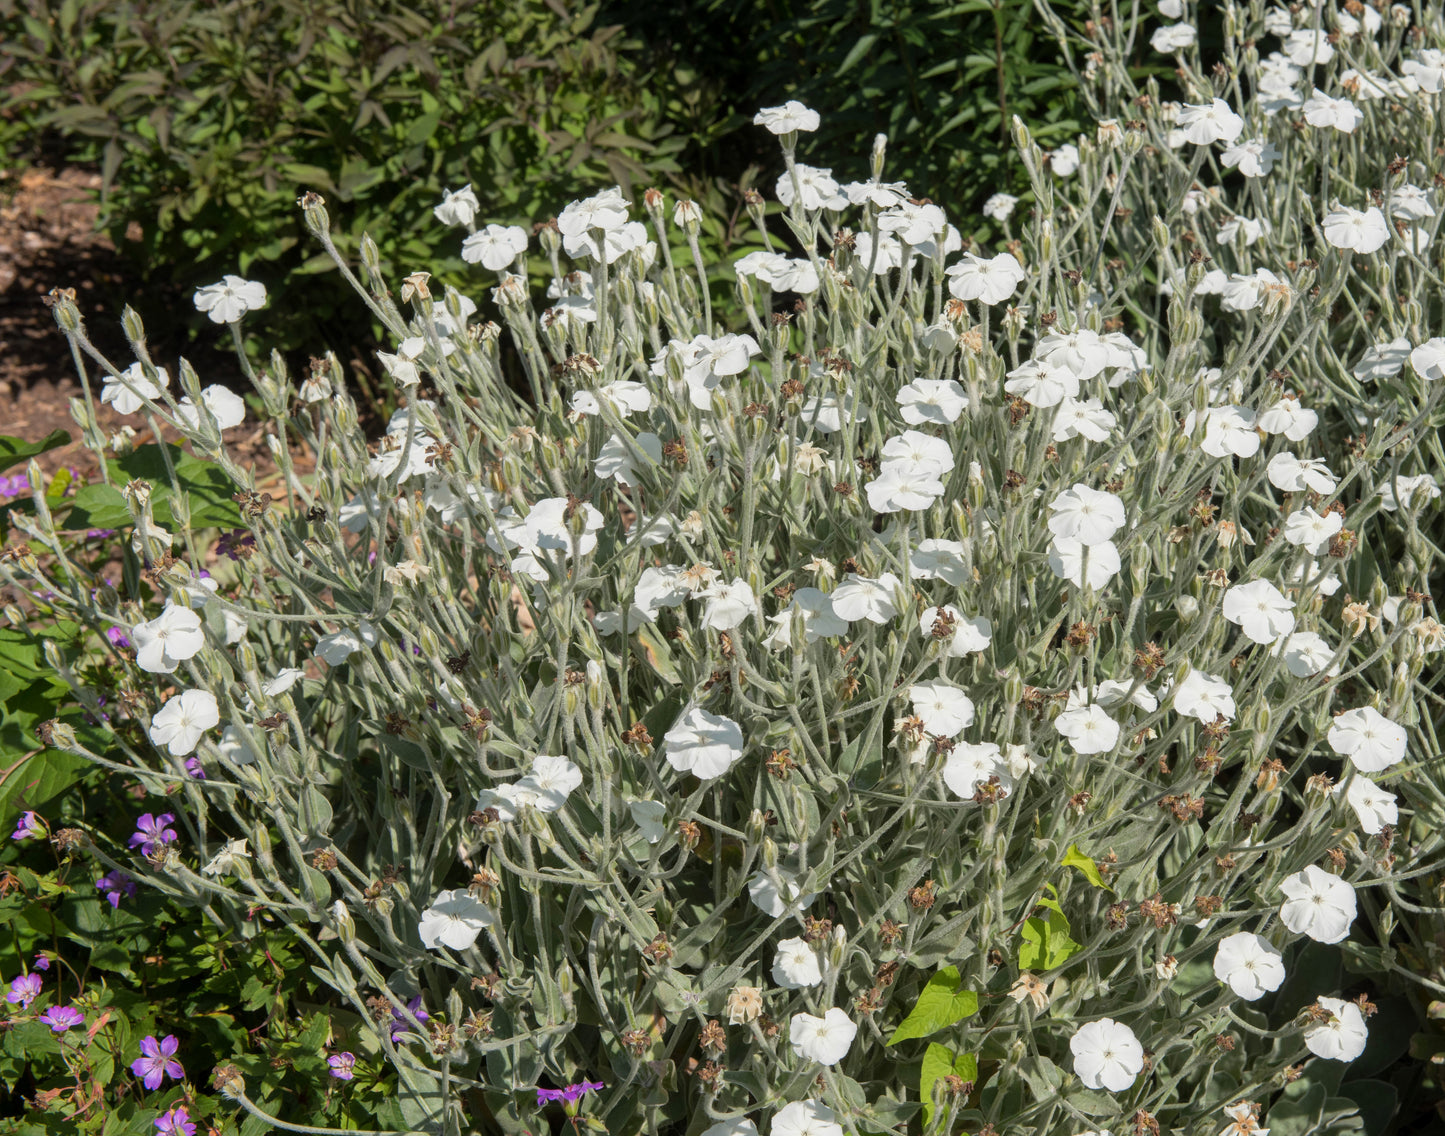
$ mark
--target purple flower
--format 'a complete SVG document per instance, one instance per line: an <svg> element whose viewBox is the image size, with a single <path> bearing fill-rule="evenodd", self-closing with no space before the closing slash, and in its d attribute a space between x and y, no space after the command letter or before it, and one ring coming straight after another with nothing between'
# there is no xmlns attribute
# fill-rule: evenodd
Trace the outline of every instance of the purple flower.
<svg viewBox="0 0 1445 1136"><path fill-rule="evenodd" d="M37 953L35 957L33 965L37 970L46 971L50 968L51 963L49 957L43 953Z"/></svg>
<svg viewBox="0 0 1445 1136"><path fill-rule="evenodd" d="M245 529L238 529L228 533L224 533L217 542L216 551L218 555L224 555L234 562L247 558L251 551L244 552L240 550L254 550L255 544L255 536Z"/></svg>
<svg viewBox="0 0 1445 1136"><path fill-rule="evenodd" d="M7 477L0 477L0 497L8 498L30 493L32 488L27 475L22 473Z"/></svg>
<svg viewBox="0 0 1445 1136"><path fill-rule="evenodd" d="M140 816L137 820L137 830L129 839L129 846L133 848L140 846L142 854L147 857L152 857L165 845L178 839L175 830L167 827L175 818L174 814L164 813L157 816L148 813Z"/></svg>
<svg viewBox="0 0 1445 1136"><path fill-rule="evenodd" d="M576 1102L585 1092L599 1091L605 1087L604 1083L583 1081L568 1086L562 1089L537 1089L537 1103L539 1107L548 1102Z"/></svg>
<svg viewBox="0 0 1445 1136"><path fill-rule="evenodd" d="M137 885L135 880L126 873L118 871L114 871L107 874L96 881L96 887L106 893L106 897L113 909L117 909L122 898L134 898L137 892Z"/></svg>
<svg viewBox="0 0 1445 1136"><path fill-rule="evenodd" d="M344 1080L350 1080L354 1078L353 1071L356 1059L354 1054L347 1052L341 1052L328 1057L328 1064L330 1068L330 1075L334 1078Z"/></svg>
<svg viewBox="0 0 1445 1136"><path fill-rule="evenodd" d="M393 1019L391 1030L391 1041L396 1042L413 1029L411 1022L394 1007L392 1011ZM407 1008L419 1022L425 1022L429 1020L429 1016L422 1007L422 1000L420 994L408 1002Z"/></svg>
<svg viewBox="0 0 1445 1136"><path fill-rule="evenodd" d="M131 642L128 638L123 628L116 626L108 629L106 633L106 637L112 644L118 648L128 648L132 646Z"/></svg>
<svg viewBox="0 0 1445 1136"><path fill-rule="evenodd" d="M196 1124L190 1120L187 1108L183 1106L176 1106L156 1119L154 1123L157 1130L158 1136L194 1136L196 1129Z"/></svg>
<svg viewBox="0 0 1445 1136"><path fill-rule="evenodd" d="M39 1020L49 1025L52 1031L58 1033L63 1033L72 1028L84 1024L84 1014L70 1007L52 1007L39 1016Z"/></svg>
<svg viewBox="0 0 1445 1136"><path fill-rule="evenodd" d="M192 756L186 760L185 767L187 772L193 779L206 780L206 774L202 766L198 757Z"/></svg>
<svg viewBox="0 0 1445 1136"><path fill-rule="evenodd" d="M22 1009L26 1009L34 999L40 995L42 987L42 978L37 972L18 976L11 981L10 990L6 997L6 1001L11 1004L19 1004Z"/></svg>
<svg viewBox="0 0 1445 1136"><path fill-rule="evenodd" d="M130 1067L134 1075L141 1077L146 1088L152 1090L158 1089L166 1077L181 1080L185 1075L183 1065L173 1057L178 1048L178 1039L173 1035L168 1035L159 1041L153 1036L144 1037L140 1043L142 1057L133 1062Z"/></svg>
<svg viewBox="0 0 1445 1136"><path fill-rule="evenodd" d="M117 529L92 529L86 531L85 535L86 539L105 539L115 535Z"/></svg>
<svg viewBox="0 0 1445 1136"><path fill-rule="evenodd" d="M11 838L17 841L32 838L41 838L47 835L47 831L35 812L31 811L23 812L18 821L17 826Z"/></svg>

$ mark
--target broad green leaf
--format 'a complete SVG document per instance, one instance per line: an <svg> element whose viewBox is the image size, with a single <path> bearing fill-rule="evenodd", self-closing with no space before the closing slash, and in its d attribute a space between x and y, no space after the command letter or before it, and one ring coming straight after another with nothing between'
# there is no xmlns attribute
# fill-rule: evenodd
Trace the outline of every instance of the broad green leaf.
<svg viewBox="0 0 1445 1136"><path fill-rule="evenodd" d="M930 1042L923 1060L920 1076L920 1097L923 1107L923 1125L925 1132L931 1127L934 1112L933 1089L938 1080L951 1075L957 1075L964 1083L976 1083L978 1075L977 1060L973 1054L955 1055L953 1051L942 1045Z"/></svg>
<svg viewBox="0 0 1445 1136"><path fill-rule="evenodd" d="M1071 938L1069 922L1058 910L1050 910L1046 919L1032 917L1026 920L1021 930L1023 941L1020 947L1019 961L1021 968L1035 970L1052 970L1060 966L1081 949L1082 945ZM1055 907L1054 901L1040 901L1045 907Z"/></svg>
<svg viewBox="0 0 1445 1136"><path fill-rule="evenodd" d="M0 473L26 460L70 443L70 436L65 430L55 430L38 442L28 442L16 437L0 435Z"/></svg>
<svg viewBox="0 0 1445 1136"><path fill-rule="evenodd" d="M977 1012L979 1002L976 992L961 989L961 977L957 967L950 966L941 970L931 978L920 993L916 1004L904 1020L893 1033L886 1044L893 1045L901 1041L924 1037L963 1020Z"/></svg>
<svg viewBox="0 0 1445 1136"><path fill-rule="evenodd" d="M1070 844L1061 865L1065 867L1074 867L1081 871L1093 886L1107 890L1112 890L1108 884L1104 882L1102 875L1095 861L1083 853L1076 844Z"/></svg>

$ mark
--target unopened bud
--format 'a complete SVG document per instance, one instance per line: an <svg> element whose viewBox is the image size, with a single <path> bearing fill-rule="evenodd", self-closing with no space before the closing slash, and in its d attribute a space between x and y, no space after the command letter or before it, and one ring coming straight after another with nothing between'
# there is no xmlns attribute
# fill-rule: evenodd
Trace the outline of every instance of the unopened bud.
<svg viewBox="0 0 1445 1136"><path fill-rule="evenodd" d="M122 315L122 327L128 341L138 354L144 351L145 332L142 320L138 313L128 305L124 309Z"/></svg>
<svg viewBox="0 0 1445 1136"><path fill-rule="evenodd" d="M335 921L337 935L343 944L348 944L354 942L356 938L356 929L352 915L344 900L337 900L332 908L332 914Z"/></svg>
<svg viewBox="0 0 1445 1136"><path fill-rule="evenodd" d="M769 837L764 836L762 843L762 862L765 869L771 871L777 869L778 859L778 851L775 842Z"/></svg>
<svg viewBox="0 0 1445 1136"><path fill-rule="evenodd" d="M887 135L879 132L875 137L870 157L870 171L872 178L875 182L882 180L887 146Z"/></svg>
<svg viewBox="0 0 1445 1136"><path fill-rule="evenodd" d="M691 200L682 200L676 204L673 214L673 224L690 234L695 233L699 230L702 215L699 206Z"/></svg>

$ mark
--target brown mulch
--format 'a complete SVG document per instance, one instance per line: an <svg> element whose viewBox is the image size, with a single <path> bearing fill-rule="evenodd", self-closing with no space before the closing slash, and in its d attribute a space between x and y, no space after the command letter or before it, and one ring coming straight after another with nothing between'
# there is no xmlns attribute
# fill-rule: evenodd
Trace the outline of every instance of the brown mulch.
<svg viewBox="0 0 1445 1136"><path fill-rule="evenodd" d="M68 347L44 301L52 287L74 287L93 344L119 365L134 358L121 330L116 297L123 297L145 315L150 308L147 332L154 359L176 374L173 355L185 348L157 336L159 317L176 298L141 280L135 266L120 255L106 234L97 230L99 173L71 166L57 171L33 166L17 173L0 169L0 433L33 442L58 429L68 431L73 443L38 458L47 475L65 466L90 477L98 470L96 459L79 441L79 430L69 412L70 400L83 394ZM243 465L255 465L258 481L270 481L275 465L258 424L230 433L231 453ZM107 435L125 423L148 440L142 418L118 415L107 406L100 409L99 423ZM218 374L214 362L207 362L207 381L235 380L237 368L231 358L229 374ZM244 391L244 380L229 385Z"/></svg>

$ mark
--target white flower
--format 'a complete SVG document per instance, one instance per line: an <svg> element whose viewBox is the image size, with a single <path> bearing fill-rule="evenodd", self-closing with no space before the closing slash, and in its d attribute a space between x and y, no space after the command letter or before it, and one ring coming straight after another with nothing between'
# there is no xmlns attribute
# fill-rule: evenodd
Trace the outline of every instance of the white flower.
<svg viewBox="0 0 1445 1136"><path fill-rule="evenodd" d="M741 728L736 722L724 716L713 714L694 706L685 712L664 736L665 755L668 762L678 772L692 774L704 780L722 776L742 757L744 744Z"/></svg>
<svg viewBox="0 0 1445 1136"><path fill-rule="evenodd" d="M1261 936L1243 931L1220 940L1212 966L1216 977L1230 986L1234 993L1247 1001L1255 1001L1279 987L1286 976L1281 953Z"/></svg>
<svg viewBox="0 0 1445 1136"><path fill-rule="evenodd" d="M920 377L899 389L896 398L904 422L910 425L932 424L947 425L956 421L967 405L967 398L961 385L950 379L931 379Z"/></svg>
<svg viewBox="0 0 1445 1136"><path fill-rule="evenodd" d="M741 578L734 578L731 584L718 582L713 584L701 594L709 601L703 620L705 626L721 631L730 631L741 625L749 616L761 614L761 608L747 581Z"/></svg>
<svg viewBox="0 0 1445 1136"><path fill-rule="evenodd" d="M119 378L109 376L105 378L101 394L101 402L111 404L119 414L133 414L147 404L147 400L160 399L160 389L169 385L169 375L165 368L154 368L159 384L151 382L145 375L143 365L137 361L121 372Z"/></svg>
<svg viewBox="0 0 1445 1136"><path fill-rule="evenodd" d="M167 604L159 617L131 628L131 636L136 649L136 664L147 672L164 674L174 673L181 661L194 657L205 646L205 638L200 618L190 609Z"/></svg>
<svg viewBox="0 0 1445 1136"><path fill-rule="evenodd" d="M1433 217L1437 214L1427 191L1412 184L1405 184L1394 189L1387 203L1388 210L1392 217L1412 221L1422 221Z"/></svg>
<svg viewBox="0 0 1445 1136"><path fill-rule="evenodd" d="M1281 37L1285 40L1283 47L1284 53L1292 63L1301 68L1308 67L1312 64L1326 64L1333 58L1334 50L1323 27L1318 32L1313 28L1294 29Z"/></svg>
<svg viewBox="0 0 1445 1136"><path fill-rule="evenodd" d="M204 734L219 723L219 712L215 696L209 690L189 689L171 697L153 716L148 732L150 738L157 747L165 745L173 756L186 756L192 752Z"/></svg>
<svg viewBox="0 0 1445 1136"><path fill-rule="evenodd" d="M776 874L787 896L786 901L766 872L758 871L750 878L748 888L751 903L773 918L779 918L786 910L797 915L816 899L817 893L803 894L793 874L777 867Z"/></svg>
<svg viewBox="0 0 1445 1136"><path fill-rule="evenodd" d="M247 843L245 839L228 841L208 863L200 869L203 875L214 876L230 874L235 871L236 861L251 858L246 847Z"/></svg>
<svg viewBox="0 0 1445 1136"><path fill-rule="evenodd" d="M1412 350L1408 358L1415 372L1425 381L1433 381L1445 376L1445 338L1437 337L1429 340Z"/></svg>
<svg viewBox="0 0 1445 1136"><path fill-rule="evenodd" d="M947 271L950 281L948 286L950 294L961 300L979 300L988 305L997 304L1013 295L1019 284L1027 280L1027 274L1012 254L1004 253L987 260L971 253L966 253L964 262L950 267Z"/></svg>
<svg viewBox="0 0 1445 1136"><path fill-rule="evenodd" d="M615 479L621 484L631 486L637 483L639 465L634 452L620 435L613 433L598 451L598 455L594 462L594 472L601 480ZM636 450L641 452L655 465L660 465L663 457L662 441L656 434L644 431L637 434L632 440Z"/></svg>
<svg viewBox="0 0 1445 1136"><path fill-rule="evenodd" d="M257 754L248 734L233 724L225 726L217 743L217 749L221 756L238 765L250 764L256 760Z"/></svg>
<svg viewBox="0 0 1445 1136"><path fill-rule="evenodd" d="M287 692L304 676L305 672L298 668L283 668L277 672L275 677L262 684L262 692L269 697L275 697Z"/></svg>
<svg viewBox="0 0 1445 1136"><path fill-rule="evenodd" d="M1098 443L1107 440L1116 423L1114 415L1105 409L1099 399L1078 400L1067 398L1060 404L1052 425L1052 437L1054 441L1063 441L1079 436Z"/></svg>
<svg viewBox="0 0 1445 1136"><path fill-rule="evenodd" d="M1382 715L1372 707L1366 706L1336 714L1327 734L1327 741L1337 754L1349 758L1354 767L1361 772L1368 773L1380 772L1393 766L1403 760L1406 754L1408 737L1406 729Z"/></svg>
<svg viewBox="0 0 1445 1136"><path fill-rule="evenodd" d="M908 692L914 715L921 719L927 732L935 736L952 738L962 732L974 720L974 705L962 689L943 682L910 685Z"/></svg>
<svg viewBox="0 0 1445 1136"><path fill-rule="evenodd" d="M496 914L485 904L463 888L439 893L422 913L418 926L418 933L425 948L434 949L443 946L459 951L470 948L484 929L498 925Z"/></svg>
<svg viewBox="0 0 1445 1136"><path fill-rule="evenodd" d="M1039 408L1057 406L1067 398L1072 398L1080 394L1080 376L1070 367L1041 358L1024 362L1017 368L1006 373L1005 392L1019 396L1032 406Z"/></svg>
<svg viewBox="0 0 1445 1136"><path fill-rule="evenodd" d="M318 640L314 653L330 665L335 666L345 662L351 654L365 647L374 646L379 639L379 633L369 621L361 620L357 629L346 629L323 636Z"/></svg>
<svg viewBox="0 0 1445 1136"><path fill-rule="evenodd" d="M1126 1025L1104 1018L1084 1025L1075 1032L1069 1046L1074 1057L1074 1070L1086 1087L1092 1089L1104 1088L1111 1092L1121 1092L1130 1088L1143 1068L1143 1049L1132 1030Z"/></svg>
<svg viewBox="0 0 1445 1136"><path fill-rule="evenodd" d="M935 538L921 540L911 557L910 566L914 577L921 579L940 579L956 587L962 586L970 577L964 558L964 547L961 542Z"/></svg>
<svg viewBox="0 0 1445 1136"><path fill-rule="evenodd" d="M1197 42L1197 30L1191 25L1184 23L1157 28L1151 36L1151 47L1156 51L1162 53L1173 53L1192 46Z"/></svg>
<svg viewBox="0 0 1445 1136"><path fill-rule="evenodd" d="M558 229L564 238L581 239L589 239L593 230L601 230L605 233L612 233L622 229L628 222L628 204L619 187L611 187L580 201L570 203L562 210L557 219ZM569 255L575 255L569 250Z"/></svg>
<svg viewBox="0 0 1445 1136"><path fill-rule="evenodd" d="M775 650L792 647L792 623L794 612L802 615L806 642L810 644L819 640L847 634L848 623L836 615L830 595L814 587L802 587L795 591L788 607L770 620L778 626L765 640L766 645Z"/></svg>
<svg viewBox="0 0 1445 1136"><path fill-rule="evenodd" d="M1310 677L1320 672L1330 663L1334 653L1327 640L1317 633L1296 631L1276 643L1271 650L1271 654L1283 657L1288 671L1293 677ZM1331 670L1331 674L1339 673L1337 665Z"/></svg>
<svg viewBox="0 0 1445 1136"><path fill-rule="evenodd" d="M1004 758L997 744L959 742L950 753L942 771L942 778L951 791L964 800L973 800L980 786L994 785L1000 799L1007 796L1013 789L1014 775L1010 761Z"/></svg>
<svg viewBox="0 0 1445 1136"><path fill-rule="evenodd" d="M468 236L463 243L460 256L467 263L481 263L484 268L495 271L507 269L527 249L528 239L526 231L519 226L507 226L488 224L484 229Z"/></svg>
<svg viewBox="0 0 1445 1136"><path fill-rule="evenodd" d="M514 785L519 802L530 804L542 813L553 813L562 808L571 792L582 784L583 776L579 766L564 756L539 755L534 758L531 770Z"/></svg>
<svg viewBox="0 0 1445 1136"><path fill-rule="evenodd" d="M1222 613L1226 620L1239 626L1251 641L1261 644L1273 643L1293 630L1295 623L1294 604L1266 579L1256 579L1229 588L1225 593L1222 604Z"/></svg>
<svg viewBox="0 0 1445 1136"><path fill-rule="evenodd" d="M1206 413L1204 433L1199 446L1204 453L1217 458L1253 456L1259 450L1260 440L1255 428L1255 412L1238 406L1211 407ZM1186 418L1186 432L1192 432L1196 415L1192 410Z"/></svg>
<svg viewBox="0 0 1445 1136"><path fill-rule="evenodd" d="M1120 727L1099 705L1089 705L1063 711L1054 722L1054 727L1059 734L1069 739L1075 752L1081 754L1106 753L1113 749L1120 735Z"/></svg>
<svg viewBox="0 0 1445 1136"><path fill-rule="evenodd" d="M1326 239L1332 246L1365 254L1375 252L1389 241L1390 229L1382 212L1375 206L1363 211L1343 206L1338 206L1323 217L1322 227Z"/></svg>
<svg viewBox="0 0 1445 1136"><path fill-rule="evenodd" d="M773 1118L769 1136L843 1136L843 1127L836 1122L833 1110L813 1100L804 1100L790 1103L777 1111Z"/></svg>
<svg viewBox="0 0 1445 1136"><path fill-rule="evenodd" d="M1347 937L1357 911L1355 892L1349 883L1313 865L1308 865L1301 871L1283 880L1279 886L1286 898L1280 909L1280 917L1290 931L1305 934L1313 940L1327 944L1339 942Z"/></svg>
<svg viewBox="0 0 1445 1136"><path fill-rule="evenodd" d="M779 942L772 968L773 981L785 989L801 989L819 984L823 979L817 953L809 943L801 938L791 938Z"/></svg>
<svg viewBox="0 0 1445 1136"><path fill-rule="evenodd" d="M761 109L754 117L754 124L762 126L776 135L783 135L795 132L807 132L816 131L820 124L820 115L797 100L790 100L781 106Z"/></svg>
<svg viewBox="0 0 1445 1136"><path fill-rule="evenodd" d="M1378 834L1387 826L1395 826L1398 822L1397 797L1362 774L1356 773L1349 781L1335 786L1332 793L1337 797L1343 794L1346 802L1354 812L1364 832L1371 835Z"/></svg>
<svg viewBox="0 0 1445 1136"><path fill-rule="evenodd" d="M879 216L878 223L881 231L892 234L905 245L917 247L930 242L948 227L945 212L938 206L930 204L916 204L904 199Z"/></svg>
<svg viewBox="0 0 1445 1136"><path fill-rule="evenodd" d="M1018 197L1005 193L995 193L988 198L984 204L982 211L984 216L1000 222L1005 221L1011 214L1018 201Z"/></svg>
<svg viewBox="0 0 1445 1136"><path fill-rule="evenodd" d="M925 637L933 638L941 617L945 617L945 623L952 625L952 632L945 650L948 657L962 657L968 654L985 651L991 641L992 625L987 618L980 616L968 618L956 607L947 604L940 607L931 607L923 612L919 621L920 630Z"/></svg>
<svg viewBox="0 0 1445 1136"><path fill-rule="evenodd" d="M894 600L894 592L901 586L898 579L893 573L886 573L875 579L849 573L832 593L833 610L838 617L851 623L863 618L880 625L887 623L898 615Z"/></svg>
<svg viewBox="0 0 1445 1136"><path fill-rule="evenodd" d="M885 464L878 477L864 486L870 506L876 513L888 513L926 509L945 492L945 485L934 473L914 467Z"/></svg>
<svg viewBox="0 0 1445 1136"><path fill-rule="evenodd" d="M1218 241L1224 245L1232 245L1237 235L1243 234L1243 242L1246 247L1252 245L1271 230L1268 220L1257 220L1236 215L1220 225L1217 236Z"/></svg>
<svg viewBox="0 0 1445 1136"><path fill-rule="evenodd" d="M1352 133L1363 119L1363 115L1350 100L1343 98L1331 98L1316 88L1311 98L1306 100L1301 109L1306 121L1313 126L1322 128L1331 126L1344 133Z"/></svg>
<svg viewBox="0 0 1445 1136"><path fill-rule="evenodd" d="M1279 288L1284 286L1277 276L1268 270L1262 268L1249 275L1232 274L1221 292L1221 306L1226 309L1241 312L1250 311L1260 304L1260 291L1268 287Z"/></svg>
<svg viewBox="0 0 1445 1136"><path fill-rule="evenodd" d="M1068 177L1077 171L1080 160L1080 153L1075 145L1066 143L1046 155L1052 172L1059 177Z"/></svg>
<svg viewBox="0 0 1445 1136"><path fill-rule="evenodd" d="M1325 1059L1349 1062L1360 1056L1366 1047L1368 1032L1362 1012L1355 1003L1321 995L1317 1000L1320 1006L1333 1016L1326 1022L1311 1022L1304 1030L1305 1045L1314 1055Z"/></svg>
<svg viewBox="0 0 1445 1136"><path fill-rule="evenodd" d="M797 178L797 189L801 190L801 202L804 210L813 211L825 208L836 210L846 208L848 201L831 175L831 170L798 163L794 167ZM775 187L776 196L783 205L792 206L795 196L795 188L792 175L785 171L780 177Z"/></svg>
<svg viewBox="0 0 1445 1136"><path fill-rule="evenodd" d="M1216 98L1208 105L1185 104L1179 111L1178 126L1184 130L1186 140L1197 145L1206 145L1217 141L1234 142L1244 129L1244 120L1233 112L1225 100Z"/></svg>
<svg viewBox="0 0 1445 1136"><path fill-rule="evenodd" d="M1445 88L1445 54L1439 50L1426 48L1417 52L1415 58L1403 61L1400 65L1400 71L1403 76L1417 83L1420 90L1429 94L1436 94Z"/></svg>
<svg viewBox="0 0 1445 1136"><path fill-rule="evenodd" d="M804 1060L813 1061L826 1066L836 1065L846 1055L857 1033L857 1026L840 1007L829 1008L822 1018L804 1013L794 1014L790 1021L789 1036L791 1047L795 1055Z"/></svg>
<svg viewBox="0 0 1445 1136"><path fill-rule="evenodd" d="M1121 705L1126 701L1149 713L1155 712L1158 705L1157 697L1142 684L1135 688L1132 681L1118 680L1104 680L1095 687L1093 697L1098 704L1108 709ZM1070 692L1067 709L1085 705L1087 701L1081 688Z"/></svg>
<svg viewBox="0 0 1445 1136"><path fill-rule="evenodd" d="M1258 138L1242 142L1238 142L1224 150L1220 156L1222 164L1227 168L1238 167L1240 173L1247 178L1257 178L1267 176L1271 171L1274 162L1283 156L1270 141Z"/></svg>
<svg viewBox="0 0 1445 1136"><path fill-rule="evenodd" d="M1257 422L1258 428L1270 434L1282 435L1292 442L1301 441L1313 432L1318 423L1318 415L1313 411L1302 407L1297 398L1287 396L1280 399L1260 415Z"/></svg>
<svg viewBox="0 0 1445 1136"><path fill-rule="evenodd" d="M1085 545L1074 539L1056 536L1051 541L1048 560L1051 570L1060 578L1068 580L1077 587L1084 587ZM1121 569L1121 560L1116 545L1110 540L1087 547L1087 586L1096 591L1108 584Z"/></svg>
<svg viewBox="0 0 1445 1136"><path fill-rule="evenodd" d="M266 303L267 295L263 284L227 274L220 283L203 287L194 294L193 301L198 310L207 313L212 321L219 324L239 321L246 312L259 309Z"/></svg>
<svg viewBox="0 0 1445 1136"><path fill-rule="evenodd" d="M1099 334L1085 327L1068 332L1051 331L1039 340L1035 348L1036 357L1058 367L1068 368L1081 381L1091 378L1110 366L1115 354ZM1077 389L1069 393L1076 396Z"/></svg>
<svg viewBox="0 0 1445 1136"><path fill-rule="evenodd" d="M1266 468L1267 477L1274 486L1286 492L1299 492L1309 489L1324 495L1332 494L1338 483L1324 462L1314 459L1299 459L1291 451L1281 451L1272 458Z"/></svg>
<svg viewBox="0 0 1445 1136"><path fill-rule="evenodd" d="M1093 546L1109 541L1125 522L1125 510L1122 500L1112 493L1096 490L1081 483L1075 483L1071 489L1060 492L1048 506L1052 514L1048 522L1049 531L1055 536L1076 540L1084 545Z"/></svg>
<svg viewBox="0 0 1445 1136"><path fill-rule="evenodd" d="M1328 549L1333 538L1343 528L1343 516L1332 510L1322 515L1316 512L1311 506L1289 513L1286 522L1284 535L1288 543L1305 548L1313 556L1319 556Z"/></svg>
<svg viewBox="0 0 1445 1136"><path fill-rule="evenodd" d="M225 430L239 425L244 421L246 409L244 400L226 387L216 384L201 390L201 401L216 421L218 429ZM200 429L201 413L187 395L179 400L177 407L178 416L193 429Z"/></svg>
<svg viewBox="0 0 1445 1136"><path fill-rule="evenodd" d="M481 205L471 187L468 183L458 191L443 190L444 199L442 203L433 209L434 215L442 224L466 227L472 224Z"/></svg>
<svg viewBox="0 0 1445 1136"><path fill-rule="evenodd" d="M868 415L866 407L858 405L856 398L850 398L846 407L833 394L808 398L801 407L800 416L802 422L824 435L836 433L843 429L845 421L867 421Z"/></svg>
<svg viewBox="0 0 1445 1136"><path fill-rule="evenodd" d="M1407 338L1398 337L1389 342L1378 344L1366 350L1351 372L1358 382L1365 383L1397 375L1411 355L1411 346Z"/></svg>
<svg viewBox="0 0 1445 1136"><path fill-rule="evenodd" d="M1173 704L1175 711L1181 714L1194 717L1206 725L1214 723L1221 714L1227 720L1233 720L1236 710L1231 687L1222 678L1192 669L1173 691Z"/></svg>
<svg viewBox="0 0 1445 1136"><path fill-rule="evenodd" d="M628 806L632 820L637 826L643 838L650 844L658 843L667 832L665 823L666 807L662 802L647 800L630 801Z"/></svg>
<svg viewBox="0 0 1445 1136"><path fill-rule="evenodd" d="M1421 507L1441 497L1441 490L1438 483L1430 473L1424 473L1414 476L1397 475L1394 479L1382 482L1379 488L1381 495L1381 510L1394 513L1402 503L1406 508Z"/></svg>

